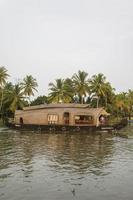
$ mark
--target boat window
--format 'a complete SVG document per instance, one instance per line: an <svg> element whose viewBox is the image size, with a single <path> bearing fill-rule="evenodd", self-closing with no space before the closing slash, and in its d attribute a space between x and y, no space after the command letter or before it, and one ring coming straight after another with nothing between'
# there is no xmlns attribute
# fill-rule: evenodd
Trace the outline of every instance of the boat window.
<svg viewBox="0 0 133 200"><path fill-rule="evenodd" d="M87 115L76 115L75 118L75 124L93 124L93 116Z"/></svg>
<svg viewBox="0 0 133 200"><path fill-rule="evenodd" d="M51 124L57 124L58 122L58 115L56 114L49 114L48 117L48 123Z"/></svg>

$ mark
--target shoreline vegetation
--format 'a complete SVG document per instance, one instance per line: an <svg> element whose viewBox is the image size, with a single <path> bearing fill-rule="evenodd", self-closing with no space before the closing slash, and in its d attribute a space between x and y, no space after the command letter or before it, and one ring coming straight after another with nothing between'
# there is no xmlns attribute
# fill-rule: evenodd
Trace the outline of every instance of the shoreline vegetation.
<svg viewBox="0 0 133 200"><path fill-rule="evenodd" d="M87 72L80 70L71 77L64 79L60 78L55 80L54 83L50 82L48 86L49 94L47 95L39 96L33 100L31 100L37 90L38 84L36 79L32 75L28 75L23 78L22 82L19 82L15 84L7 81L10 76L7 69L1 65L0 70L0 118L2 123L7 118L14 117L15 110L19 109L23 109L24 106L30 106L43 104L56 103L73 103L90 104L90 107L103 107L112 115L112 119L125 117L131 119L133 112L133 90L130 89L126 92L121 92L117 94L116 93L110 82L108 82L106 77L101 73L89 77Z"/></svg>

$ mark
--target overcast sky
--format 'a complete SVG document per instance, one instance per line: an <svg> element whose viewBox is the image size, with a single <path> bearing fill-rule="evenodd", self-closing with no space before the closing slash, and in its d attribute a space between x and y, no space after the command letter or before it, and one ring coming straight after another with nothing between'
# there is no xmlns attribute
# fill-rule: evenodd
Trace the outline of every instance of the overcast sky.
<svg viewBox="0 0 133 200"><path fill-rule="evenodd" d="M48 88L48 83L53 81L58 78L63 78L70 77L79 70L83 70L89 73L89 77L97 73L103 73L116 89L118 91L125 91L129 89L133 89L133 0L0 0L0 66L5 66L8 70L11 76L10 80L14 82L30 74L37 79L39 86L39 94L47 94Z"/></svg>

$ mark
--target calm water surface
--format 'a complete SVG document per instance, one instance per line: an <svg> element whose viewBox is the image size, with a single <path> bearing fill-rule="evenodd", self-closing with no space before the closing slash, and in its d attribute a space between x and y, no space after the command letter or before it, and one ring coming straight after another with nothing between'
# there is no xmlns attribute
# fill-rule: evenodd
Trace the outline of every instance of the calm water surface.
<svg viewBox="0 0 133 200"><path fill-rule="evenodd" d="M67 200L71 199L84 200L133 200L133 127L128 127L117 133L110 133L84 134L80 133L76 134L45 134L25 132L18 132L7 129L0 129L0 200Z"/></svg>

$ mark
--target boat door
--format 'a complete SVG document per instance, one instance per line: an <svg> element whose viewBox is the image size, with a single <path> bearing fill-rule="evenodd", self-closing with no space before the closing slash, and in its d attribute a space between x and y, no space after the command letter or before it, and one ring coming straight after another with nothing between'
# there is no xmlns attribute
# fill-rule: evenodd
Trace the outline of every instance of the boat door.
<svg viewBox="0 0 133 200"><path fill-rule="evenodd" d="M63 116L63 120L65 125L69 125L69 112L64 112Z"/></svg>

